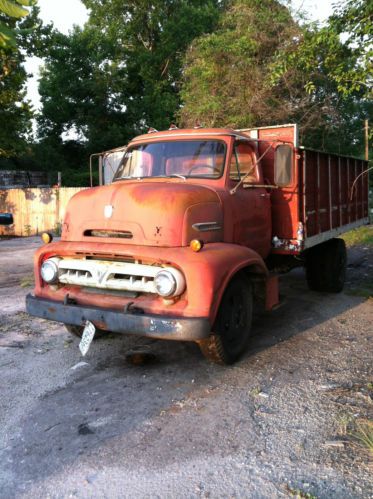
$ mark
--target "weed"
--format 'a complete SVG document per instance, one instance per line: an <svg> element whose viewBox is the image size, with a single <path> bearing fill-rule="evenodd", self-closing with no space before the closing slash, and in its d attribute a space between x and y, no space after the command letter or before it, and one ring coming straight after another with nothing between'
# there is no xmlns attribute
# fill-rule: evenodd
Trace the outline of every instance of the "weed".
<svg viewBox="0 0 373 499"><path fill-rule="evenodd" d="M318 498L314 495L310 493L304 491L300 489L294 489L287 485L286 487L287 491L291 496L296 498L297 499L316 499Z"/></svg>
<svg viewBox="0 0 373 499"><path fill-rule="evenodd" d="M261 392L261 388L260 387L256 387L254 388L250 391L250 395L255 398L258 397Z"/></svg>
<svg viewBox="0 0 373 499"><path fill-rule="evenodd" d="M34 285L34 278L33 274L29 274L31 275L24 276L20 281L20 287L25 288L30 287Z"/></svg>
<svg viewBox="0 0 373 499"><path fill-rule="evenodd" d="M348 426L352 423L353 419L353 417L348 413L341 413L337 418L337 423L338 427L337 432L338 430L338 434L343 436L347 435Z"/></svg>
<svg viewBox="0 0 373 499"><path fill-rule="evenodd" d="M56 237L60 237L61 236L62 228L62 224L61 222L57 222L55 226L53 231Z"/></svg>
<svg viewBox="0 0 373 499"><path fill-rule="evenodd" d="M373 456L373 420L366 419L362 419L357 422L355 431L351 432L351 436L363 447L368 451L372 458Z"/></svg>
<svg viewBox="0 0 373 499"><path fill-rule="evenodd" d="M373 286L370 282L366 281L367 282L362 282L360 286L345 290L346 294L353 296L357 296L365 298L369 298L373 297Z"/></svg>
<svg viewBox="0 0 373 499"><path fill-rule="evenodd" d="M370 224L369 226L363 226L357 229L355 229L341 236L345 241L348 247L356 245L364 245L373 246L373 228Z"/></svg>

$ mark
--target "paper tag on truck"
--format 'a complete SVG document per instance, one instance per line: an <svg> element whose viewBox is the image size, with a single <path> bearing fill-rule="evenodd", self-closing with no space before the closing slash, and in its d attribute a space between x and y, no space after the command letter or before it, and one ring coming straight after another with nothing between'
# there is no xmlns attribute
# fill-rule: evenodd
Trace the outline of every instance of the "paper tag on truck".
<svg viewBox="0 0 373 499"><path fill-rule="evenodd" d="M94 338L94 337L96 330L94 324L87 320L83 331L81 340L79 344L79 348L81 352L82 356L85 356L87 353Z"/></svg>

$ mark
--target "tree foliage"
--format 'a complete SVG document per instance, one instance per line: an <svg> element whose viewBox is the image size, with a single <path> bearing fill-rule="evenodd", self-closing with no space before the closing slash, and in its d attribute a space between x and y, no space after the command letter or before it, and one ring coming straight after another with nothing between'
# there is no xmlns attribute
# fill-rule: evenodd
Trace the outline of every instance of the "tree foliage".
<svg viewBox="0 0 373 499"><path fill-rule="evenodd" d="M351 152L353 142L343 142L343 136L348 136L355 122L359 122L361 138L362 121L372 107L361 84L352 84L347 88L347 75L353 75L355 83L365 51L340 38L343 27L340 11L336 13L328 25L320 28L316 23L301 25L292 18L288 9L276 0L234 0L222 18L218 29L213 33L195 40L186 55L183 86L181 92L183 103L180 113L180 120L183 125L192 125L197 120L206 125L239 127L262 126L277 123L296 122L300 124L304 144L340 152ZM356 40L357 33L350 35L349 40Z"/></svg>
<svg viewBox="0 0 373 499"><path fill-rule="evenodd" d="M281 121L292 112L291 106L302 106L296 82L289 80L285 82L285 88L281 85L273 86L270 80L271 73L270 66L277 52L282 50L293 38L299 36L300 30L292 18L288 9L275 0L235 0L223 15L218 29L213 33L195 40L187 53L184 71L184 84L181 91L183 106L180 112L180 121L186 125L193 125L196 120L210 126L225 126L240 127L270 124L274 121ZM286 90L286 85L291 85L292 98L285 101L283 97Z"/></svg>
<svg viewBox="0 0 373 499"><path fill-rule="evenodd" d="M193 125L198 121L204 125L241 127L260 126L293 121L301 124L302 144L347 154L361 154L363 140L362 121L372 115L371 87L372 19L370 0L345 0L336 6L333 14L325 25L296 21L283 0L103 0L82 0L89 11L89 19L83 28L74 27L67 35L38 26L37 9L32 7L30 16L16 20L0 14L9 29L14 30L21 53L10 47L0 49L0 56L3 70L0 76L0 119L4 125L0 132L0 147L3 155L32 159L37 168L62 170L65 185L86 184L88 156L92 153L121 145L150 126L163 130L178 119L180 125ZM27 76L22 66L25 53L44 57L40 80L42 108L38 116L38 137L29 154L32 109L25 98L24 87ZM18 0L20 6L30 4L29 0ZM0 0L0 5L12 0Z"/></svg>
<svg viewBox="0 0 373 499"><path fill-rule="evenodd" d="M356 61L355 67L346 72L342 65L336 65L335 70L329 74L338 83L338 90L345 95L350 95L357 91L363 91L365 95L371 98L373 90L373 6L371 0L348 0L343 3L336 4L334 14L330 17L328 26L326 29L329 33L333 31L344 37L344 44L352 53Z"/></svg>
<svg viewBox="0 0 373 499"><path fill-rule="evenodd" d="M38 17L39 11L37 7L33 7L26 17L19 19L12 19L7 16L2 16L3 22L14 33L15 39L15 45L11 44L0 46L0 157L17 157L26 152L30 147L30 135L32 124L33 113L30 102L26 98L26 84L28 76L23 65L26 55L41 55L46 45L50 27L41 27L41 23Z"/></svg>
<svg viewBox="0 0 373 499"><path fill-rule="evenodd" d="M29 15L29 10L24 7L30 7L36 3L36 0L0 0L0 47L6 48L10 46L15 47L16 45L16 40L17 30L9 26L8 23L3 19L9 17L15 19L19 19Z"/></svg>
<svg viewBox="0 0 373 499"><path fill-rule="evenodd" d="M150 126L162 128L169 125L174 118L179 105L178 85L180 78L183 54L193 38L213 29L219 12L220 2L214 1L159 0L155 2L114 0L108 3L102 0L84 0L86 7L90 9L90 18L84 29L75 29L69 36L57 35L47 57L40 84L43 111L40 122L42 136L73 131L88 142L88 149L96 150L121 144L134 134Z"/></svg>
<svg viewBox="0 0 373 499"><path fill-rule="evenodd" d="M65 165L71 183L83 178L80 171L86 171L89 154L124 144L131 138L149 127L166 128L173 121L180 104L179 87L183 59L186 49L194 38L214 29L224 2L217 0L159 0L152 2L141 0L122 1L84 0L83 2L90 12L90 17L84 28L75 28L67 35L55 33L47 54L41 75L39 91L41 95L42 111L38 119L40 141L36 146L36 154L46 166L48 158L53 158L53 164ZM78 155L67 162L66 138L70 149L74 141L78 152L85 151L84 160Z"/></svg>

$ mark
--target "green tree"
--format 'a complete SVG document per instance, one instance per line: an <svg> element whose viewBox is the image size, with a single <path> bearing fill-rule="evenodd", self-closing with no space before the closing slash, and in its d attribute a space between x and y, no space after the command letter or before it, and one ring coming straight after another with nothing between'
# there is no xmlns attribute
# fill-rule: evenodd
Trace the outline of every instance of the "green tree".
<svg viewBox="0 0 373 499"><path fill-rule="evenodd" d="M85 146L88 153L120 145L136 134L150 127L165 128L173 121L180 102L178 90L184 53L194 37L210 31L215 27L223 3L217 0L204 1L200 0L159 0L155 2L114 0L110 2L102 0L84 0L84 4L90 11L89 21L83 29L76 28L67 36L56 34L47 56L40 83L40 90L43 109L39 120L41 137L60 136L67 133Z"/></svg>
<svg viewBox="0 0 373 499"><path fill-rule="evenodd" d="M287 7L274 0L234 0L222 18L219 27L214 33L201 37L193 42L187 54L184 69L184 81L181 92L183 103L180 113L180 120L183 125L192 125L197 120L205 125L239 127L262 126L293 121L300 124L303 142L307 145L346 153L351 152L356 141L342 141L349 136L346 129L352 129L352 123L362 127L361 120L370 107L361 88L347 94L343 92L335 75L337 70L342 74L351 74L358 63L357 53L340 39L338 30L333 27L320 28L317 24L300 24L294 21Z"/></svg>
<svg viewBox="0 0 373 499"><path fill-rule="evenodd" d="M313 130L305 136L304 144L346 154L363 155L364 145L363 121L372 116L373 106L372 98L373 68L372 60L373 52L373 13L370 0L362 0L354 1L348 0L335 5L335 10L325 25L321 27L316 23L306 24L302 31L302 36L290 43L283 51L279 52L272 65L272 82L279 83L295 72L303 75L304 87L312 102L317 103L329 102L328 112L324 113L325 105L320 108L319 120L315 120Z"/></svg>
<svg viewBox="0 0 373 499"><path fill-rule="evenodd" d="M338 84L338 90L346 95L350 95L357 91L361 91L367 96L371 98L373 94L373 6L371 0L346 0L343 2L335 5L335 11L329 20L329 31L333 31L341 35L344 40L342 43L350 49L356 59L356 63L355 67L346 72L342 65L337 65L331 75Z"/></svg>
<svg viewBox="0 0 373 499"><path fill-rule="evenodd" d="M302 35L301 27L292 19L289 9L275 0L234 0L222 18L219 29L215 32L195 40L187 53L184 70L184 82L181 92L183 106L179 114L182 124L191 125L197 120L207 125L241 127L272 124L276 122L288 121L290 117L300 119L304 114L311 111L311 100L302 87L306 81L301 73L293 71L277 82L273 81L273 64L279 54Z"/></svg>
<svg viewBox="0 0 373 499"><path fill-rule="evenodd" d="M25 101L25 84L27 75L22 65L22 55L18 52L0 49L0 62L2 69L2 73L0 76L0 120L1 124L0 131L0 157L16 156L25 151L27 147L27 137L31 130L31 125L32 111L29 103Z"/></svg>
<svg viewBox="0 0 373 499"><path fill-rule="evenodd" d="M32 125L33 112L30 103L26 98L26 84L28 76L23 65L26 55L42 55L49 35L50 27L41 27L38 7L33 7L27 16L21 19L13 19L1 13L1 17L8 28L12 30L15 35L15 44L0 45L0 158L18 157L30 149L29 142Z"/></svg>

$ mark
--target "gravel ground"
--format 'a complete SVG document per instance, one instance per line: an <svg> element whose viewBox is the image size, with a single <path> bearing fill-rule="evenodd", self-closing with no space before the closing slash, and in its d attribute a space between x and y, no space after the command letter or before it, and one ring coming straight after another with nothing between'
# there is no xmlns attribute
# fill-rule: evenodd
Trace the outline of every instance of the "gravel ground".
<svg viewBox="0 0 373 499"><path fill-rule="evenodd" d="M231 368L207 364L194 344L158 341L111 335L94 343L84 360L80 355L77 339L71 337L61 325L29 317L24 312L24 297L31 289L32 253L39 244L37 238L0 240L0 374L2 382L0 393L0 497L77 497L81 498L152 497L186 497L191 498L240 497L373 498L373 472L369 456L351 435L358 420L373 417L373 300L357 296L360 287L372 277L373 253L371 248L356 247L349 252L348 282L345 293L334 295L309 292L301 269L282 277L282 291L286 298L285 304L273 313L256 317L249 351L243 359ZM155 354L155 361L136 367L127 362L126 355L139 349Z"/></svg>

